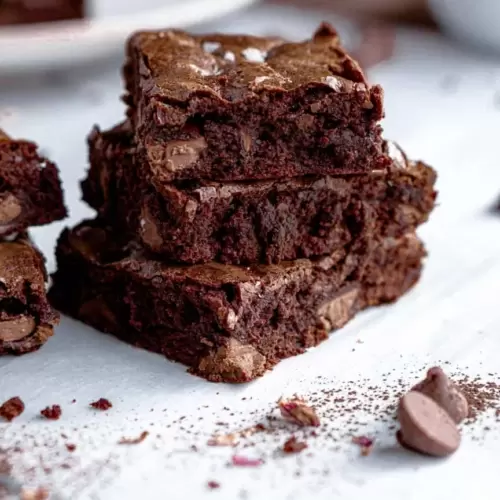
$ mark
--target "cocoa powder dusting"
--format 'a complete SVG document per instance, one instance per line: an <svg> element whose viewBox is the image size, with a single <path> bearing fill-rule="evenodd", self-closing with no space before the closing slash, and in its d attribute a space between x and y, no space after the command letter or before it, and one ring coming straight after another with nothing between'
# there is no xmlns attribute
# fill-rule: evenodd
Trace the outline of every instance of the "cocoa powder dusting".
<svg viewBox="0 0 500 500"><path fill-rule="evenodd" d="M492 381L484 381L479 377L472 377L465 375L456 375L452 378L466 398L469 405L469 411L467 419L465 423L470 424L476 421L480 415L489 410L494 410L496 418L500 416L500 385Z"/></svg>

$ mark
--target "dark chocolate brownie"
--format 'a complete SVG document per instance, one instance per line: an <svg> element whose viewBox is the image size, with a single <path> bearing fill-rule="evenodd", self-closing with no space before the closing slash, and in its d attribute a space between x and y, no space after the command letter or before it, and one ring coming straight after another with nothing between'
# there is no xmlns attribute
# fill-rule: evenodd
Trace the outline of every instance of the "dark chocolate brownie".
<svg viewBox="0 0 500 500"><path fill-rule="evenodd" d="M142 179L135 163L135 149L129 132L123 125L104 133L95 130L90 138L91 171L82 185L83 199L111 224L140 239L152 251L171 261L189 263L215 261L234 264L267 263L315 257L343 250L360 238L369 237L371 232L379 236L400 236L426 221L435 201L435 172L425 164L409 162L398 147L389 142L393 163L388 170L377 171L370 174L338 177L306 177L275 181L255 181L248 183L193 183L179 188L172 184L161 184L156 178Z"/></svg>
<svg viewBox="0 0 500 500"><path fill-rule="evenodd" d="M0 0L0 26L4 25L23 24L40 23L80 18L84 17L84 0Z"/></svg>
<svg viewBox="0 0 500 500"><path fill-rule="evenodd" d="M53 333L53 327L59 322L59 316L51 307L47 300L46 293L46 277L43 257L25 235L20 235L15 241L0 241L0 355L7 354L22 354L36 350L41 347Z"/></svg>
<svg viewBox="0 0 500 500"><path fill-rule="evenodd" d="M37 145L28 141L11 139L0 129L0 237L5 237L15 233L24 231L30 226L43 225L66 217L66 211L63 201L63 195L56 165L39 155Z"/></svg>
<svg viewBox="0 0 500 500"><path fill-rule="evenodd" d="M383 94L380 86L370 86L359 65L344 51L336 31L325 23L317 30L312 39L301 43L288 43L280 39L230 35L213 35L195 36L179 31L138 32L131 37L128 44L128 59L124 71L128 94L126 98L138 140L141 162L165 182L182 179L200 179L222 181L279 178L313 174L319 175L367 172L387 166L389 162L382 148L380 121L383 116Z"/></svg>
<svg viewBox="0 0 500 500"><path fill-rule="evenodd" d="M158 260L152 260L137 243L123 241L123 234L113 233L97 221L92 220L62 234L57 247L58 270L53 277L53 286L49 295L56 308L99 329L113 334L130 343L162 354L171 359L188 365L192 371L212 381L245 382L261 375L283 358L301 353L327 338L328 332L341 327L359 311L369 305L394 301L418 280L425 251L421 243L413 233L397 238L385 238L363 258L358 255L334 255L314 261L304 259L268 266L239 267L214 263L189 266L172 266ZM356 272L359 267L364 269L363 273Z"/></svg>

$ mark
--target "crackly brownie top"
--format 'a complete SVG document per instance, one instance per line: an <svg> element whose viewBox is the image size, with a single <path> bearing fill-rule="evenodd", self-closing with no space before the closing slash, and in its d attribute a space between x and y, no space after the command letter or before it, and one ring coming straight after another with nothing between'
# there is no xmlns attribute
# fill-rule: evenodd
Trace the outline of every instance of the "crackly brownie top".
<svg viewBox="0 0 500 500"><path fill-rule="evenodd" d="M300 43L290 43L278 38L214 34L194 36L181 31L171 30L135 33L128 42L128 51L132 58L138 58L143 90L173 101L184 101L194 94L207 94L231 102L243 99L264 89L289 90L310 86L322 86L338 92L348 92L354 90L366 91L368 87L366 79L360 67L346 52L342 46L337 32L329 24L322 24L311 39Z"/></svg>

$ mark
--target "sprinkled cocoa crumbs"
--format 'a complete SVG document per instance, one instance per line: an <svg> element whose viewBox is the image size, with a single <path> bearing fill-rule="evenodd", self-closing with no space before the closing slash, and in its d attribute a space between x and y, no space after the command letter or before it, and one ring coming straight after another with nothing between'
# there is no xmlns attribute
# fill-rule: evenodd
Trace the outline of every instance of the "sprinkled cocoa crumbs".
<svg viewBox="0 0 500 500"><path fill-rule="evenodd" d="M298 439L294 435L290 438L284 443L283 448L283 452L288 454L299 453L308 447L307 443L302 441L296 440Z"/></svg>
<svg viewBox="0 0 500 500"><path fill-rule="evenodd" d="M58 405L53 405L49 407L47 407L43 410L41 410L40 414L47 419L52 420L58 420L60 417L62 413L61 407Z"/></svg>
<svg viewBox="0 0 500 500"><path fill-rule="evenodd" d="M469 411L467 419L464 423L469 424L475 422L481 414L489 410L494 410L497 417L500 416L500 385L492 381L485 381L479 377L472 377L464 375L460 376L454 375L453 380L467 400L469 407Z"/></svg>
<svg viewBox="0 0 500 500"><path fill-rule="evenodd" d="M96 409L105 411L112 407L112 403L107 399L103 398L101 398L96 401L90 403L90 406Z"/></svg>
<svg viewBox="0 0 500 500"><path fill-rule="evenodd" d="M126 445L133 444L138 444L144 441L149 434L149 432L147 431L143 431L138 438L128 438L122 437L118 442L118 444L128 444Z"/></svg>
<svg viewBox="0 0 500 500"><path fill-rule="evenodd" d="M207 486L210 489L216 489L220 488L220 483L219 483L215 481L208 481Z"/></svg>
<svg viewBox="0 0 500 500"><path fill-rule="evenodd" d="M25 406L22 400L18 397L13 397L3 403L0 407L0 416L9 422L16 418L23 413Z"/></svg>

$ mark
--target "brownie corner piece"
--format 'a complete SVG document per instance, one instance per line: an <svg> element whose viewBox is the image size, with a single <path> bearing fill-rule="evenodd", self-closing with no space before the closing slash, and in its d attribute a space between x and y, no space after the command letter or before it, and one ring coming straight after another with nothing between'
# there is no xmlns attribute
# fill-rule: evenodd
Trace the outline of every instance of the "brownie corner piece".
<svg viewBox="0 0 500 500"><path fill-rule="evenodd" d="M381 87L369 84L358 64L346 53L334 29L323 24L311 39L296 44L279 39L240 35L194 35L174 30L135 33L128 42L128 60L124 71L128 92L129 115L134 123L145 163L153 170L161 170L165 181L200 178L215 180L265 179L313 174L360 173L387 166L389 161L382 149L380 121L383 116L383 93Z"/></svg>
<svg viewBox="0 0 500 500"><path fill-rule="evenodd" d="M59 316L52 308L48 302L46 295L46 275L44 258L24 233L11 241L0 241L0 266L2 279L0 285L0 355L5 354L19 355L34 351L40 348L53 334L53 327L59 322Z"/></svg>
<svg viewBox="0 0 500 500"><path fill-rule="evenodd" d="M377 244L377 250L363 255L330 256L315 261L304 259L272 265L236 266L211 262L192 266L177 266L153 259L135 241L127 241L122 234L114 233L99 221L86 221L72 230L65 230L59 241L57 251L58 269L54 275L49 297L56 308L100 330L114 335L132 344L163 355L170 359L187 365L191 372L215 382L247 382L256 378L285 358L299 354L325 340L331 330L339 329L360 310L371 305L395 300L415 284L420 274L424 254L421 243L414 235L400 238L387 238Z"/></svg>
<svg viewBox="0 0 500 500"><path fill-rule="evenodd" d="M12 139L4 132L0 130L0 236L4 237L24 231L29 227L47 224L64 218L67 214L63 199L63 194L58 171L56 165L41 155L36 144L30 141Z"/></svg>

